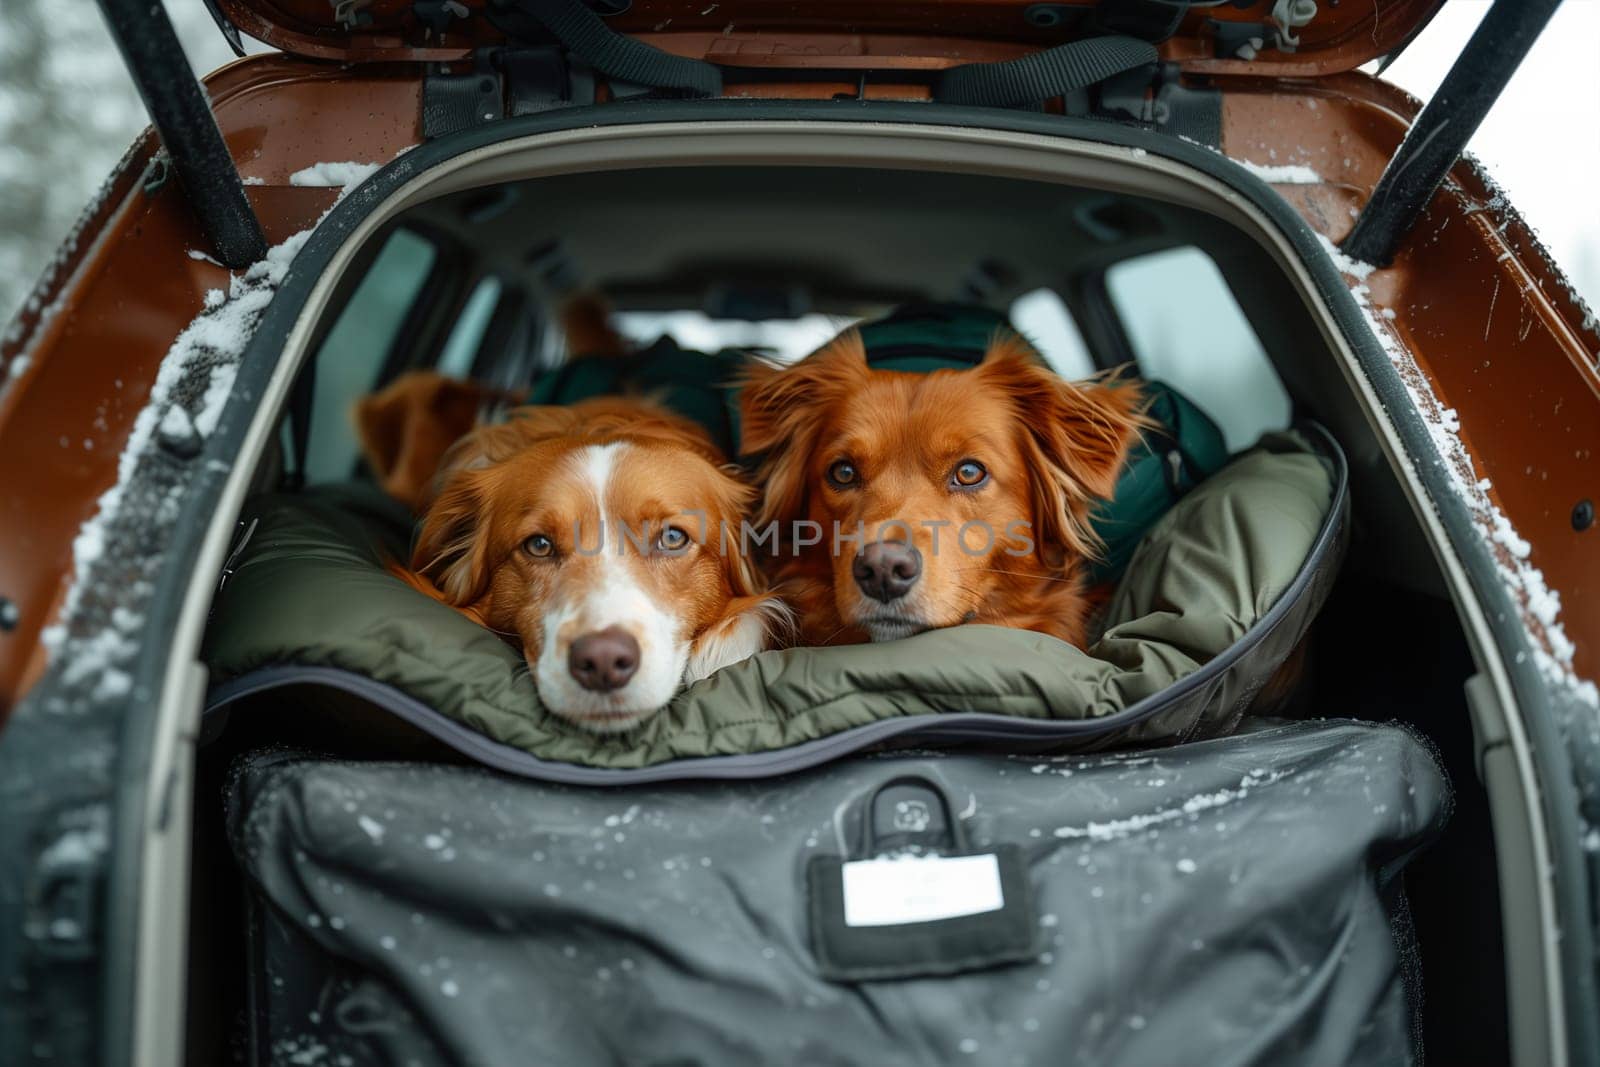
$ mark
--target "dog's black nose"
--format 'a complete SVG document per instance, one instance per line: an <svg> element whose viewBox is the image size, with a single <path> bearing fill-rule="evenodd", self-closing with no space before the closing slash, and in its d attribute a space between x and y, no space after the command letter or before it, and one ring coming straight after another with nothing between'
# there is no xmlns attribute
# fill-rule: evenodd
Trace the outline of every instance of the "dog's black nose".
<svg viewBox="0 0 1600 1067"><path fill-rule="evenodd" d="M625 685L637 670L640 654L638 643L633 637L617 627L610 628L578 637L572 642L569 652L569 671L582 687L592 691L605 692L615 690Z"/></svg>
<svg viewBox="0 0 1600 1067"><path fill-rule="evenodd" d="M888 603L905 595L915 584L922 570L922 558L918 548L905 543L893 541L880 541L866 545L853 561L852 573L857 585L865 595L884 603Z"/></svg>

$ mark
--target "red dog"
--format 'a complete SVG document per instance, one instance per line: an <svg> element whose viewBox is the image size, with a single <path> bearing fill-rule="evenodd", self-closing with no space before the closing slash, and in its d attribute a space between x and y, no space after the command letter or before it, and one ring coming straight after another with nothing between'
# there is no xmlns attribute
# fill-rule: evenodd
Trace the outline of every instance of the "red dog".
<svg viewBox="0 0 1600 1067"><path fill-rule="evenodd" d="M738 529L749 513L754 491L726 470L725 459L702 428L647 401L611 397L559 407L527 407L513 411L508 422L474 429L445 455L407 572L397 567L396 574L482 625L518 642L543 703L551 711L594 731L615 732L637 724L666 704L682 685L776 644L789 627L790 609L765 591L760 574L721 531Z"/></svg>
<svg viewBox="0 0 1600 1067"><path fill-rule="evenodd" d="M1079 563L1098 548L1089 520L1092 507L1111 494L1128 450L1144 425L1139 388L1106 380L1073 384L1046 370L1026 342L1013 334L996 337L981 364L971 369L911 373L870 370L859 335L851 331L793 367L754 369L740 397L743 454L765 454L760 476L765 490L757 527L777 521L782 555L775 570L785 594L798 610L804 643L827 644L887 640L972 621L1040 631L1082 646L1089 612Z"/></svg>

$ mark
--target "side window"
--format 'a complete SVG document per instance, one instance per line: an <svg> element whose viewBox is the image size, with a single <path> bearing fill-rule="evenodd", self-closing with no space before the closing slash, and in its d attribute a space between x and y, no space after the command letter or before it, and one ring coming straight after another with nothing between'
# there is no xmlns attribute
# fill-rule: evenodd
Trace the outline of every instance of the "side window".
<svg viewBox="0 0 1600 1067"><path fill-rule="evenodd" d="M1143 376L1175 386L1219 424L1231 452L1252 446L1262 433L1289 425L1291 402L1268 357L1212 259L1195 247L1184 247L1127 259L1107 270L1105 287L1133 348Z"/></svg>
<svg viewBox="0 0 1600 1067"><path fill-rule="evenodd" d="M1091 376L1096 369L1088 349L1070 313L1059 295L1050 288L1038 288L1019 297L1011 304L1008 316L1013 326L1037 348L1054 371L1065 378L1074 380Z"/></svg>
<svg viewBox="0 0 1600 1067"><path fill-rule="evenodd" d="M356 399L372 389L382 372L389 353L439 255L432 242L414 232L401 229L388 239L343 309L316 355L316 380L305 468L308 483L348 479L360 452L349 414Z"/></svg>
<svg viewBox="0 0 1600 1067"><path fill-rule="evenodd" d="M451 330L436 364L438 372L451 378L465 378L470 375L474 361L501 296L502 284L498 278L489 275L476 285Z"/></svg>

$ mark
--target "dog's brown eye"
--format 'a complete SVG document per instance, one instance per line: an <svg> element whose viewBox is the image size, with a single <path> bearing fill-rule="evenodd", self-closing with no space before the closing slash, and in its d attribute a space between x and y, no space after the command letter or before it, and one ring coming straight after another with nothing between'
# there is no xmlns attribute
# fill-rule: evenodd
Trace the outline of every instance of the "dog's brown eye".
<svg viewBox="0 0 1600 1067"><path fill-rule="evenodd" d="M666 526L656 540L655 548L659 551L667 553L676 553L681 551L689 544L689 536L684 530L675 526Z"/></svg>
<svg viewBox="0 0 1600 1067"><path fill-rule="evenodd" d="M988 472L982 464L972 460L966 460L959 464L952 475L952 481L955 486L961 488L973 488L983 484L988 478Z"/></svg>
<svg viewBox="0 0 1600 1067"><path fill-rule="evenodd" d="M841 460L831 465L827 472L827 479L835 487L842 488L850 486L856 483L858 476L856 469L849 461Z"/></svg>
<svg viewBox="0 0 1600 1067"><path fill-rule="evenodd" d="M554 542L548 537L541 534L536 534L523 541L523 549L528 555L538 558L549 557L554 551Z"/></svg>

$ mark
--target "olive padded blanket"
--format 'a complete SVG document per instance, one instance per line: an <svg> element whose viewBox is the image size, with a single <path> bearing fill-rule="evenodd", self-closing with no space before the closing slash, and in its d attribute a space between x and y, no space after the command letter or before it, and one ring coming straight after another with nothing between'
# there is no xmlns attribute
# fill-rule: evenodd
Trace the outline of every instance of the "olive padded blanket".
<svg viewBox="0 0 1600 1067"><path fill-rule="evenodd" d="M388 502L346 489L258 497L243 516L255 529L217 596L203 654L215 680L212 708L271 688L311 683L344 689L400 715L481 762L537 778L590 781L696 776L742 777L783 773L892 739L1021 739L1093 748L1128 740L1178 740L1228 733L1303 634L1332 581L1344 543L1347 508L1343 456L1322 430L1271 435L1182 498L1140 542L1108 610L1102 635L1086 652L1034 632L975 625L935 631L884 644L770 651L718 672L684 690L666 709L629 733L595 735L544 712L518 649L383 572L383 555L405 556L411 522Z"/></svg>

